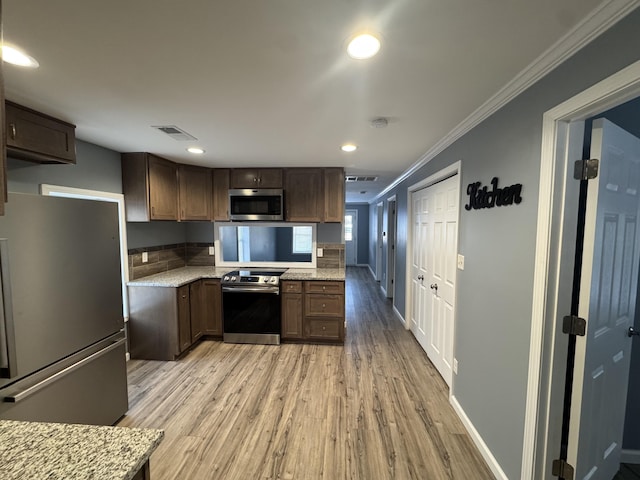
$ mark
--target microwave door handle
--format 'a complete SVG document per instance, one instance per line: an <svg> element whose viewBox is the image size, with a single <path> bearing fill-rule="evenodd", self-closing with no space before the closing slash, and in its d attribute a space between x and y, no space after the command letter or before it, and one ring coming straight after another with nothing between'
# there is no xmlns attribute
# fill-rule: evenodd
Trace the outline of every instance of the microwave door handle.
<svg viewBox="0 0 640 480"><path fill-rule="evenodd" d="M11 378L17 375L16 360L14 327L9 262L9 256L8 239L0 239L0 347L0 378Z"/></svg>

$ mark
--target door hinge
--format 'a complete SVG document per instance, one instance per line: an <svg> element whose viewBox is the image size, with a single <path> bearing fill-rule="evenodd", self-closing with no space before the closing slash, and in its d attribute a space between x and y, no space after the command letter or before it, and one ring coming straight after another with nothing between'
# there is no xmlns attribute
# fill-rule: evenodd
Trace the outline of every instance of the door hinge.
<svg viewBox="0 0 640 480"><path fill-rule="evenodd" d="M586 330L586 320L580 317L574 315L571 315L563 317L563 326L562 331L566 334L581 336L585 336Z"/></svg>
<svg viewBox="0 0 640 480"><path fill-rule="evenodd" d="M577 160L574 165L574 178L578 180L588 180L596 178L598 174L599 163L599 159L587 159L583 160Z"/></svg>
<svg viewBox="0 0 640 480"><path fill-rule="evenodd" d="M574 469L566 460L558 459L553 461L552 466L552 475L560 478L564 480L574 480Z"/></svg>

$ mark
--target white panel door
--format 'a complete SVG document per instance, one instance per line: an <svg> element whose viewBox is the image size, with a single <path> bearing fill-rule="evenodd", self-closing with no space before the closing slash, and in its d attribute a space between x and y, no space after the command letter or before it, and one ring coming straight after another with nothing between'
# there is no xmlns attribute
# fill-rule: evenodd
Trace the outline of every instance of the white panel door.
<svg viewBox="0 0 640 480"><path fill-rule="evenodd" d="M589 181L579 305L579 316L587 320L586 337L577 337L574 389L572 400L568 460L576 468L576 478L584 480L611 480L619 468L627 393L631 340L627 335L628 329L633 324L639 263L638 218L640 178L640 140L607 120L599 119L593 122L591 157L600 159L600 170L597 178Z"/></svg>
<svg viewBox="0 0 640 480"><path fill-rule="evenodd" d="M455 305L456 259L457 247L457 226L459 199L459 178L455 176L413 194L412 288L411 329L416 338L446 382L451 385L452 375Z"/></svg>
<svg viewBox="0 0 640 480"><path fill-rule="evenodd" d="M413 236L412 243L411 292L412 303L410 329L424 350L428 342L427 335L427 316L426 311L431 308L426 302L430 299L425 282L427 275L427 264L430 236L430 206L429 189L425 189L412 194L413 207L412 211L413 219L412 232Z"/></svg>

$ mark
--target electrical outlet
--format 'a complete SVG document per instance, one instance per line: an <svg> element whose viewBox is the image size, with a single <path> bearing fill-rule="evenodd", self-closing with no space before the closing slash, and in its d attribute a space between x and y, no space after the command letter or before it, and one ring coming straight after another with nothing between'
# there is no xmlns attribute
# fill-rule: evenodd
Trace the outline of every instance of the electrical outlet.
<svg viewBox="0 0 640 480"><path fill-rule="evenodd" d="M457 359L454 358L453 363L453 370L454 374L458 375L458 363Z"/></svg>
<svg viewBox="0 0 640 480"><path fill-rule="evenodd" d="M142 263L147 263L148 261L148 252L142 252Z"/></svg>
<svg viewBox="0 0 640 480"><path fill-rule="evenodd" d="M457 268L460 270L464 270L464 256L460 254L458 254L457 257Z"/></svg>
<svg viewBox="0 0 640 480"><path fill-rule="evenodd" d="M317 248L317 257L323 257L323 248Z"/></svg>
<svg viewBox="0 0 640 480"><path fill-rule="evenodd" d="M214 246L209 246L208 249L208 253L210 256L215 254Z"/></svg>

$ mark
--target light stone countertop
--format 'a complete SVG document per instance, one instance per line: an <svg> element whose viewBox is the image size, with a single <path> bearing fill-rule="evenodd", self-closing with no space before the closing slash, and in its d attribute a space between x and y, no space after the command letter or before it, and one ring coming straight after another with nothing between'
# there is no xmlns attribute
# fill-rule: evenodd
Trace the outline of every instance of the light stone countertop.
<svg viewBox="0 0 640 480"><path fill-rule="evenodd" d="M164 287L179 287L202 278L207 278L220 279L225 274L231 271L241 269L238 267L184 267L144 277L134 280L128 282L127 285L133 287L143 286ZM304 280L345 281L345 269L337 269L289 268L280 278L283 280Z"/></svg>
<svg viewBox="0 0 640 480"><path fill-rule="evenodd" d="M0 479L5 480L131 480L147 461L164 437L163 430L86 425L28 422L0 420Z"/></svg>

